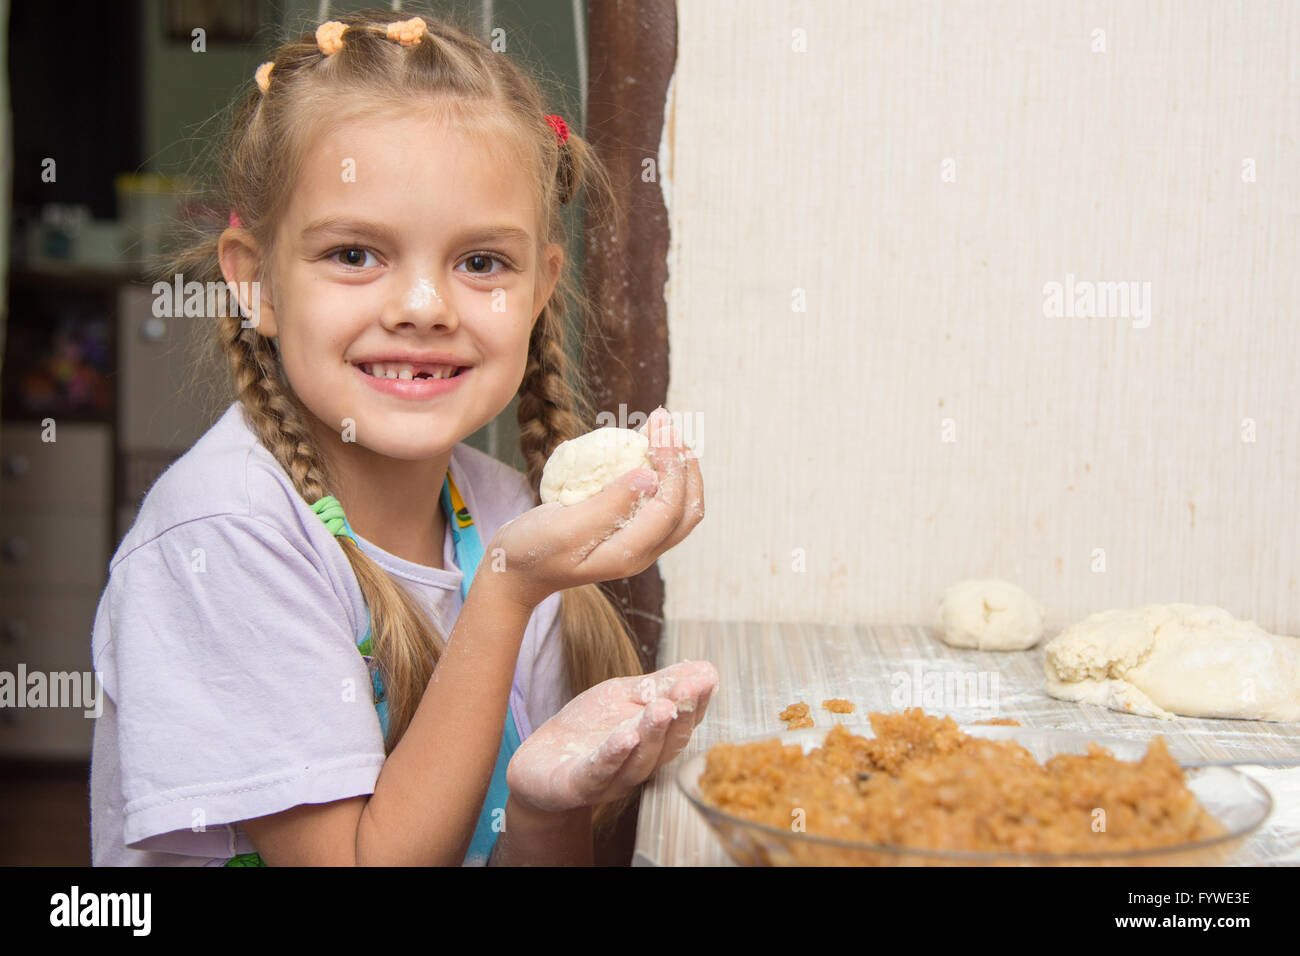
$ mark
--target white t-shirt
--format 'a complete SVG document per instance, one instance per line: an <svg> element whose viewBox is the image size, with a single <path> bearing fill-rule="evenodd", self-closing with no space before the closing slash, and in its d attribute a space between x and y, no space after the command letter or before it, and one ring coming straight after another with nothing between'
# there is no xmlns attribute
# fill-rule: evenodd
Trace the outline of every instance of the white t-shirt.
<svg viewBox="0 0 1300 956"><path fill-rule="evenodd" d="M108 584L98 605L92 639L92 663L103 683L103 710L94 729L91 781L92 864L97 865L221 865L232 856L255 849L237 822L309 803L323 803L371 793L385 758L369 673L356 645L369 626L366 605L352 569L335 538L295 490L289 477L249 428L237 402L195 445L157 480L110 564ZM510 696L521 741L566 703L557 592L537 606L524 633ZM486 548L501 525L534 506L523 474L462 442L451 452L450 471ZM447 636L462 605L451 527L444 540L444 571L402 560L359 538L362 548L415 596Z"/></svg>

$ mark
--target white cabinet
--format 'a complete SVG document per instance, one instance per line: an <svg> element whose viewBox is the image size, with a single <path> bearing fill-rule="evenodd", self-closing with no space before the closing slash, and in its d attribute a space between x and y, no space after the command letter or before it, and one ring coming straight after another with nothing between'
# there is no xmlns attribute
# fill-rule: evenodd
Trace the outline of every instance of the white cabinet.
<svg viewBox="0 0 1300 956"><path fill-rule="evenodd" d="M52 435L38 423L6 422L0 432L0 668L16 682L20 673L44 675L47 688L55 689L40 707L0 706L0 756L33 756L89 759L93 721L82 714L93 697L90 681L90 644L94 613L106 579L111 522L112 426L56 422ZM27 686L15 688L27 701ZM61 693L77 687L76 696Z"/></svg>

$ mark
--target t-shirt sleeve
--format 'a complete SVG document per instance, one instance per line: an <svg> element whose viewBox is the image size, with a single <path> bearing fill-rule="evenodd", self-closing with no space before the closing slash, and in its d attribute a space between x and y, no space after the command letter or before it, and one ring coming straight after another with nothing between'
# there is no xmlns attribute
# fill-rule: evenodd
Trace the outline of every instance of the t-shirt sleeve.
<svg viewBox="0 0 1300 956"><path fill-rule="evenodd" d="M95 665L116 708L120 780L124 806L124 842L131 848L217 856L229 850L229 832L220 825L276 813L300 804L324 803L372 792L385 756L367 668L357 649L348 608L315 557L298 549L277 530L259 519L227 515L183 523L129 554L113 568L95 642Z"/></svg>

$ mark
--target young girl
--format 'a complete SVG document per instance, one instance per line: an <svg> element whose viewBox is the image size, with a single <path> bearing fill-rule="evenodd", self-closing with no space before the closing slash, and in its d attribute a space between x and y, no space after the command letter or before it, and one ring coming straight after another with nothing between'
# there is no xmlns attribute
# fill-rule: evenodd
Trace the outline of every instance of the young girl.
<svg viewBox="0 0 1300 956"><path fill-rule="evenodd" d="M96 865L590 863L593 820L611 817L637 786L682 749L704 712L718 675L708 662L683 663L641 678L625 622L595 583L637 574L686 537L703 516L702 475L660 408L647 423L654 469L629 473L583 504L536 506L541 469L556 444L586 431L589 410L566 382L561 207L583 183L608 191L608 182L587 146L546 111L536 85L505 57L453 27L378 11L349 15L279 49L239 111L221 169L232 224L178 264L186 282L226 280L248 316L210 317L231 368L237 402L154 486L113 559L93 631L93 660L107 695L93 740L92 853ZM517 392L526 476L461 442L503 410Z"/></svg>

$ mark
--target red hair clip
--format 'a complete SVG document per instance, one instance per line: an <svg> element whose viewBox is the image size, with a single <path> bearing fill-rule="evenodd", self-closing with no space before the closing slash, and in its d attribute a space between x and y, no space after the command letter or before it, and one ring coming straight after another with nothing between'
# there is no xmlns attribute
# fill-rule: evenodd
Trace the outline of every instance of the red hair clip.
<svg viewBox="0 0 1300 956"><path fill-rule="evenodd" d="M229 226L232 228L237 228L241 229L244 227L241 218L233 211L231 211L229 217Z"/></svg>
<svg viewBox="0 0 1300 956"><path fill-rule="evenodd" d="M569 130L567 124L561 116L553 114L546 116L546 120L556 134L558 146L564 146L567 141Z"/></svg>

